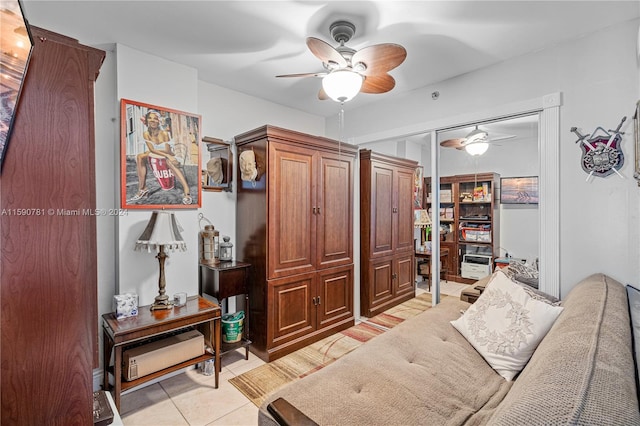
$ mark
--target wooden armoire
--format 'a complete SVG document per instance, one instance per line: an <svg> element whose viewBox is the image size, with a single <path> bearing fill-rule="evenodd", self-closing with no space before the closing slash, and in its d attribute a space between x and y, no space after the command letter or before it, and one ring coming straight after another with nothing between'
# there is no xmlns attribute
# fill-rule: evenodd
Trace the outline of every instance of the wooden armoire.
<svg viewBox="0 0 640 426"><path fill-rule="evenodd" d="M271 361L354 324L353 301L353 213L354 169L357 147L332 140L271 126L265 126L234 137L239 157L244 151L251 150L258 168L255 181L238 179L237 208L237 258L251 264L249 284L249 314L251 322L251 350L267 362ZM244 167L241 157L238 167Z"/></svg>
<svg viewBox="0 0 640 426"><path fill-rule="evenodd" d="M76 40L31 26L35 42L0 178L0 241L1 263L0 280L1 328L0 333L1 425L93 425L93 369L98 367L98 340L96 237L96 220L89 212L95 209L94 132L94 84L105 55L103 51L80 45Z"/></svg>
<svg viewBox="0 0 640 426"><path fill-rule="evenodd" d="M365 149L360 151L360 215L361 237L361 280L360 285L361 315L371 317L415 296L414 239L413 194L414 187L415 171L418 165L416 161L381 154Z"/></svg>

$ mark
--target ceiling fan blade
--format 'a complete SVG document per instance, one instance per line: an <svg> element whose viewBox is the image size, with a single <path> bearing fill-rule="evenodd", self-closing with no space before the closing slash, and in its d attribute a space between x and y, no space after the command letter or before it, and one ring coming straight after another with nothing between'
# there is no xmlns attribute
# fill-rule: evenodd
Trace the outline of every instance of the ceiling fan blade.
<svg viewBox="0 0 640 426"><path fill-rule="evenodd" d="M506 135L502 136L490 137L490 141L497 141L511 139L516 138L516 135Z"/></svg>
<svg viewBox="0 0 640 426"><path fill-rule="evenodd" d="M362 85L360 92L365 93L378 94L387 92L391 90L395 87L395 82L394 78L390 75L385 73L381 75L372 75L366 76Z"/></svg>
<svg viewBox="0 0 640 426"><path fill-rule="evenodd" d="M326 93L322 87L321 87L319 92L318 94L318 98L321 100L325 100L329 99L329 97Z"/></svg>
<svg viewBox="0 0 640 426"><path fill-rule="evenodd" d="M312 37L307 37L306 42L308 47L311 52L324 63L332 62L337 64L341 68L348 66L346 59L333 47L327 43L319 39Z"/></svg>
<svg viewBox="0 0 640 426"><path fill-rule="evenodd" d="M451 148L462 149L464 148L464 144L463 144L466 139L464 138L453 138L455 139L450 139L440 142L441 147Z"/></svg>
<svg viewBox="0 0 640 426"><path fill-rule="evenodd" d="M390 43L385 43L366 47L356 52L353 56L351 62L354 67L360 62L366 64L366 69L361 73L366 76L384 73L395 68L405 60L407 53L405 48L401 45Z"/></svg>
<svg viewBox="0 0 640 426"><path fill-rule="evenodd" d="M301 73L295 74L277 75L276 78L285 77L285 78L292 77L322 77L328 74L325 72L318 72L316 73Z"/></svg>

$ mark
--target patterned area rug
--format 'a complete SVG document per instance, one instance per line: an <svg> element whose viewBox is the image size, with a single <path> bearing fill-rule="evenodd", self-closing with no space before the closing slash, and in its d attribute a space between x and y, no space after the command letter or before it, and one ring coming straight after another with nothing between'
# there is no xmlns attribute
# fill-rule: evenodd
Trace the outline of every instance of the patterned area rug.
<svg viewBox="0 0 640 426"><path fill-rule="evenodd" d="M403 321L429 309L432 305L431 293L423 293L410 300L392 308L374 317L361 322L350 328L335 334L285 356L272 362L261 366L228 380L258 407L262 404L268 394L277 390L290 382L298 380L315 372L358 347L369 340L396 326ZM441 298L448 297L442 294Z"/></svg>

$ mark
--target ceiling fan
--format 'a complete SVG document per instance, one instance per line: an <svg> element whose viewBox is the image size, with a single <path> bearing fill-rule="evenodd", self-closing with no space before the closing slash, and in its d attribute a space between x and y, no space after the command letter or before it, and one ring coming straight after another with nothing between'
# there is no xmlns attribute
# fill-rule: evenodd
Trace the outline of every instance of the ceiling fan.
<svg viewBox="0 0 640 426"><path fill-rule="evenodd" d="M318 38L308 37L305 42L310 51L321 61L326 71L307 73L279 75L275 77L323 77L323 87L319 90L318 98L322 100L332 99L338 102L346 102L359 93L366 93L375 94L388 92L395 87L395 79L387 73L401 64L406 59L406 49L400 45L391 43L379 44L365 47L357 51L344 45L355 35L355 25L347 21L339 20L330 25L330 32L333 39L340 44L336 48Z"/></svg>
<svg viewBox="0 0 640 426"><path fill-rule="evenodd" d="M465 150L472 155L482 155L488 149L489 145L500 140L515 138L515 135L507 135L489 138L489 134L488 131L480 129L476 126L474 130L469 133L465 138L456 138L450 139L440 142L440 146L448 148L454 148L460 150Z"/></svg>

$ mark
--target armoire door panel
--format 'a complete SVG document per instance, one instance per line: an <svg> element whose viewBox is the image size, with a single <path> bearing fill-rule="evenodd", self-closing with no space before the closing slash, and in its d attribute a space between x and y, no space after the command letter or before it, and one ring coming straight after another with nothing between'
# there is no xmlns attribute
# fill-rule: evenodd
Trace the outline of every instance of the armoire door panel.
<svg viewBox="0 0 640 426"><path fill-rule="evenodd" d="M323 268L351 263L353 256L353 208L352 204L353 178L353 159L349 157L340 157L322 153L320 157L320 174L317 198L317 253L318 257L317 264L318 268Z"/></svg>
<svg viewBox="0 0 640 426"><path fill-rule="evenodd" d="M348 266L319 271L317 280L318 286L317 298L318 320L318 328L320 329L353 316L353 265Z"/></svg>
<svg viewBox="0 0 640 426"><path fill-rule="evenodd" d="M372 291L369 301L371 307L375 307L375 306L385 302L393 297L393 276L392 261L390 260L382 260L371 262L370 273L371 280L370 287Z"/></svg>
<svg viewBox="0 0 640 426"><path fill-rule="evenodd" d="M272 313L269 319L271 323L268 332L268 340L277 345L304 335L316 328L316 309L313 303L315 292L314 273L310 273L274 280L268 282L269 293L268 298L269 309Z"/></svg>
<svg viewBox="0 0 640 426"><path fill-rule="evenodd" d="M0 424L40 425L47 424L92 424L93 370L98 367L98 328L96 226L96 216L52 214L51 211L86 211L95 209L94 86L105 52L80 44L74 39L32 26L31 29L35 42L10 141L4 158L0 183L0 206L8 211L32 211L33 215L1 215L0 220L0 284L0 379ZM5 105L4 95L12 92L3 88L2 113ZM36 210L50 214L35 214Z"/></svg>
<svg viewBox="0 0 640 426"><path fill-rule="evenodd" d="M274 278L311 271L315 269L315 242L316 216L313 212L316 202L314 192L314 160L312 152L296 149L290 145L273 143L270 147L269 161L272 172L269 187L271 202L271 213L269 217L269 277Z"/></svg>
<svg viewBox="0 0 640 426"><path fill-rule="evenodd" d="M372 251L371 255L388 255L393 249L393 222L394 213L393 196L394 191L393 182L393 170L389 168L374 165L372 172L372 180L371 184L373 211L372 224L371 231Z"/></svg>
<svg viewBox="0 0 640 426"><path fill-rule="evenodd" d="M395 248L397 252L404 251L409 251L413 252L414 247L413 208L413 199L414 173L402 170L397 171L397 192L396 209L397 213L396 244Z"/></svg>
<svg viewBox="0 0 640 426"><path fill-rule="evenodd" d="M415 276L413 259L414 259L413 253L405 255L397 256L394 261L395 263L396 278L394 283L395 287L395 296L411 293L415 291Z"/></svg>

